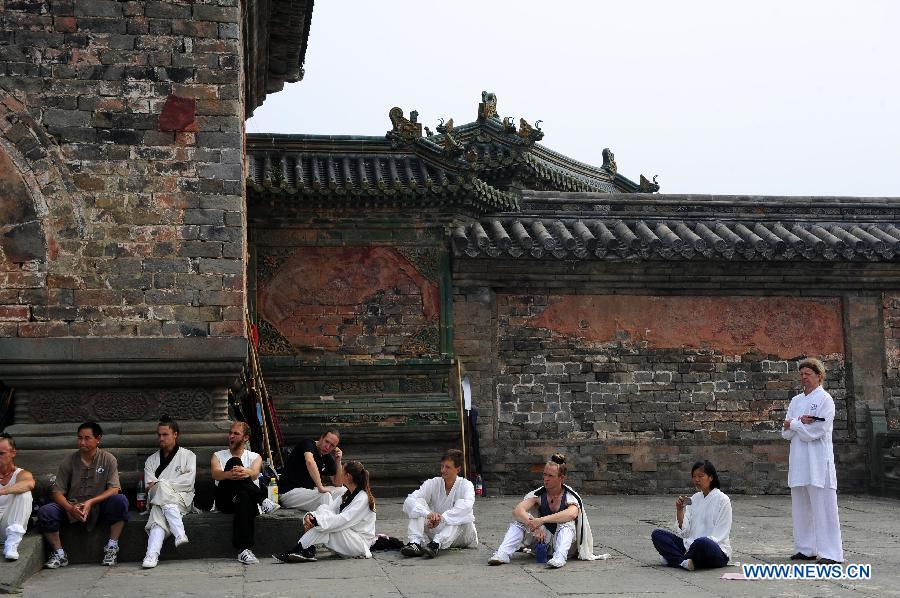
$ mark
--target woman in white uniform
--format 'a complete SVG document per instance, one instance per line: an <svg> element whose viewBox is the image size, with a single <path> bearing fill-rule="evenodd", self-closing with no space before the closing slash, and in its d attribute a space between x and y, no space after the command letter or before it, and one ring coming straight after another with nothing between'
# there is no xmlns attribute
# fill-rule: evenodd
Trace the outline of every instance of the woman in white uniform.
<svg viewBox="0 0 900 598"><path fill-rule="evenodd" d="M817 359L804 359L798 366L803 392L792 398L783 424L782 437L790 441L788 484L791 490L793 531L796 553L791 556L791 560L817 560L822 564L834 564L843 561L842 541L836 494L837 486L832 437L835 408L833 397L823 389L825 366Z"/></svg>
<svg viewBox="0 0 900 598"><path fill-rule="evenodd" d="M347 489L341 498L332 500L329 504L322 505L303 518L304 532L296 546L291 551L272 555L277 562L291 563L316 561L316 545L320 544L343 557L352 558L371 558L370 546L375 542L375 501L370 489L368 472L359 461L350 461L343 464L343 484Z"/></svg>
<svg viewBox="0 0 900 598"><path fill-rule="evenodd" d="M728 562L732 553L730 542L730 531L732 523L732 511L729 497L720 490L720 482L715 467L708 461L698 461L691 469L692 480L698 491L690 497L679 496L676 500L677 533L659 529L653 531L651 538L663 564L672 567L680 567L689 570L724 567Z"/></svg>

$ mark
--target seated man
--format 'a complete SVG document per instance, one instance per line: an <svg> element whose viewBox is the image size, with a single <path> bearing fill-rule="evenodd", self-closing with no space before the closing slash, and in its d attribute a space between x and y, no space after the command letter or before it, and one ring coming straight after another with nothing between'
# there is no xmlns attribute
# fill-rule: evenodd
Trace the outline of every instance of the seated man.
<svg viewBox="0 0 900 598"><path fill-rule="evenodd" d="M527 494L513 510L514 522L510 524L502 543L489 561L488 565L502 565L510 562L510 556L524 544L547 543L554 556L548 560L548 567L557 568L564 566L568 557L577 555L581 560L593 560L597 558L592 552L593 540L588 520L580 497L568 486L564 484L567 474L566 457L557 453L545 465L543 473L544 486Z"/></svg>
<svg viewBox="0 0 900 598"><path fill-rule="evenodd" d="M118 540L129 517L128 500L121 492L116 458L110 453L99 448L103 432L99 423L89 421L80 425L77 432L77 442L79 450L62 461L51 491L52 502L41 507L38 512L38 525L51 549L51 553L44 566L51 569L67 566L69 562L60 540L59 529L64 522L83 522L90 531L100 519L110 524L110 536L104 552L103 565L111 566L116 564L119 550Z"/></svg>
<svg viewBox="0 0 900 598"><path fill-rule="evenodd" d="M266 490L259 487L259 476L262 466L262 456L245 448L250 438L250 428L245 422L235 421L231 426L228 438L229 448L214 453L211 459L211 473L216 485L215 494L215 509L221 512L233 514L232 544L239 552L237 559L244 564L258 564L258 560L251 549L254 543L255 529L255 518L261 510L267 513L274 510L274 505L266 496Z"/></svg>
<svg viewBox="0 0 900 598"><path fill-rule="evenodd" d="M294 448L285 465L284 472L279 481L280 496L279 501L281 507L312 511L321 505L330 503L332 499L340 497L345 492L339 481L342 480L342 451L337 446L340 439L337 430L328 430L322 434L318 440L304 439ZM322 483L326 476L335 487L327 487Z"/></svg>
<svg viewBox="0 0 900 598"><path fill-rule="evenodd" d="M178 445L179 427L177 423L164 414L158 423L157 432L160 450L150 455L146 461L144 473L149 497L150 514L145 528L149 535L147 550L143 563L143 568L152 568L157 566L161 549L165 538L170 534L174 536L174 545L178 547L189 542L182 519L183 515L189 511L193 505L196 470L196 456L193 452Z"/></svg>
<svg viewBox="0 0 900 598"><path fill-rule="evenodd" d="M441 475L424 482L421 487L410 494L404 502L403 511L409 517L408 542L401 550L401 554L408 557L425 556L433 559L442 548L475 546L478 542L473 513L475 498L474 486L470 481L460 476L463 457L462 450L448 449L441 458Z"/></svg>
<svg viewBox="0 0 900 598"><path fill-rule="evenodd" d="M14 561L19 559L18 547L26 531L27 523L32 511L32 496L31 492L35 485L35 479L31 473L16 466L14 460L17 453L13 437L5 433L0 433L0 538L4 538L4 556L7 560Z"/></svg>

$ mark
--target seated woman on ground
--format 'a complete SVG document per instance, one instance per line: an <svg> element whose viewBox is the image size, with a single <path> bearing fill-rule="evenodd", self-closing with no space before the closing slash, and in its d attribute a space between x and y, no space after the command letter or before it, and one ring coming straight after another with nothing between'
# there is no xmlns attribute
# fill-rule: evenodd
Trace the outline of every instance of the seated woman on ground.
<svg viewBox="0 0 900 598"><path fill-rule="evenodd" d="M720 490L720 481L714 465L708 461L696 461L691 470L692 480L698 492L690 497L679 496L675 503L678 528L676 534L659 528L652 532L652 542L659 553L662 564L672 567L681 567L688 570L723 567L727 564L732 553L729 536L732 523L732 511L729 497Z"/></svg>
<svg viewBox="0 0 900 598"><path fill-rule="evenodd" d="M289 551L273 555L276 562L292 563L316 561L316 545L322 545L343 557L354 558L371 558L370 547L375 540L375 501L370 489L368 472L359 461L348 461L343 466L342 482L347 489L340 499L336 498L329 503L321 505L314 511L307 514L303 520L304 531L295 547Z"/></svg>

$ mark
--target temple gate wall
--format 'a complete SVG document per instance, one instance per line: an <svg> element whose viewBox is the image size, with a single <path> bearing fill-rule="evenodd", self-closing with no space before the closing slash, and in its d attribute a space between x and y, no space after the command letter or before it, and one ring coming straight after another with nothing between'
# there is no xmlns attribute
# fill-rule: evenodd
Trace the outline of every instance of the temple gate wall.
<svg viewBox="0 0 900 598"><path fill-rule="evenodd" d="M857 264L852 269L832 264L769 264L561 263L518 260L493 260L457 259L454 264L455 349L472 379L474 399L479 412L484 477L492 492L518 493L532 486L542 460L557 449L570 455L570 478L575 486L589 492L679 492L688 489L690 464L705 457L715 463L729 492L786 493L788 445L779 435L789 398L800 392L795 365L805 355L820 357L828 369L825 386L836 402L834 442L841 491L863 491L867 482L867 404L883 401L896 428L897 294L865 288L881 277L880 285L889 286L891 277L875 264Z"/></svg>
<svg viewBox="0 0 900 598"><path fill-rule="evenodd" d="M107 425L107 445L154 446L152 422L164 411L188 421L181 429L198 434L191 444L222 443L227 388L235 379L245 355L245 193L242 158L245 109L242 72L241 11L239 3L207 0L185 3L147 1L67 0L8 3L0 13L0 60L4 74L0 86L0 362L0 379L16 388L15 426L10 431L24 439L23 448L74 449L74 423L94 417Z"/></svg>

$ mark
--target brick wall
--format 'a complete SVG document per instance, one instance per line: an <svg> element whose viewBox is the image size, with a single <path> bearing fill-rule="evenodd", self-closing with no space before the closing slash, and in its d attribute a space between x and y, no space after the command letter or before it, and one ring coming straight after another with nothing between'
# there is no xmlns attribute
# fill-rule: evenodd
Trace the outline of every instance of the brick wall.
<svg viewBox="0 0 900 598"><path fill-rule="evenodd" d="M888 428L895 430L900 430L900 293L885 293L883 297L883 318L884 324L886 372L884 388L885 396L885 406Z"/></svg>
<svg viewBox="0 0 900 598"><path fill-rule="evenodd" d="M689 468L695 459L708 458L716 464L730 492L786 492L788 445L778 433L790 398L799 391L795 364L801 355L818 355L828 366L826 387L836 400L835 449L843 492L865 488L865 447L859 445L849 417L841 298L639 295L567 295L559 289L511 293L480 286L454 289L455 347L473 381L486 479L494 492L519 492L538 484L542 460L557 449L569 454L572 464L571 482L589 492L676 492L690 489ZM817 335L805 334L800 315L812 317L818 325Z"/></svg>
<svg viewBox="0 0 900 598"><path fill-rule="evenodd" d="M0 336L39 337L78 336L242 336L245 299L244 186L242 172L243 115L241 83L240 7L237 0L170 2L91 0L55 0L44 2L7 2L0 13L0 112L0 187L11 190L0 197Z"/></svg>

